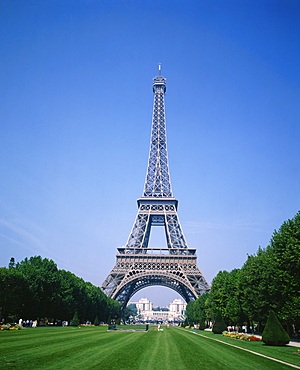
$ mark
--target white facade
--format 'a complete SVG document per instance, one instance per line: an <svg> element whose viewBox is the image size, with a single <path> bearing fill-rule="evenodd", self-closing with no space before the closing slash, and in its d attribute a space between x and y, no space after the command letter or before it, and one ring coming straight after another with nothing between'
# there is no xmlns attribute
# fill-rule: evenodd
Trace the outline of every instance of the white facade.
<svg viewBox="0 0 300 370"><path fill-rule="evenodd" d="M175 299L171 304L170 302L169 308L170 312L173 312L179 315L185 314L186 306L188 304L184 303L181 299Z"/></svg>
<svg viewBox="0 0 300 370"><path fill-rule="evenodd" d="M145 312L152 311L153 306L152 302L151 302L146 298L141 298L137 304L136 302L136 305L138 312Z"/></svg>
<svg viewBox="0 0 300 370"><path fill-rule="evenodd" d="M153 303L146 298L142 298L137 302L131 302L128 304L135 304L137 308L139 318L144 321L150 321L154 320L161 321L167 321L171 322L176 321L180 321L184 320L184 318L186 307L186 303L179 299L175 299L170 305L166 307L168 309L163 311L162 310L156 311L158 310L153 310Z"/></svg>

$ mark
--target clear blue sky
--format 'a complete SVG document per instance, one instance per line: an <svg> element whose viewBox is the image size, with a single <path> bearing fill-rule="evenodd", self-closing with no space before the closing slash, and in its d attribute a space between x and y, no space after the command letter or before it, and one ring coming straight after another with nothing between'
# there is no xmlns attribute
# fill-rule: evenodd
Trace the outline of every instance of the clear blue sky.
<svg viewBox="0 0 300 370"><path fill-rule="evenodd" d="M1 266L7 266L12 256L18 261L36 255L53 259L59 266L99 286L115 264L116 248L125 244L137 212L136 199L142 195L148 157L153 97L151 83L157 72L157 64L162 62L162 74L167 78L166 109L169 161L174 196L179 200L178 213L189 247L197 248L198 266L210 283L219 270L230 270L241 267L249 254L255 253L259 247L267 246L274 230L300 209L300 123L300 0L250 0L160 0L127 1L65 0L0 0L0 218ZM136 298L147 297L160 306L167 304L178 294L162 288L140 291ZM161 246L160 228L156 229L151 242L153 246Z"/></svg>

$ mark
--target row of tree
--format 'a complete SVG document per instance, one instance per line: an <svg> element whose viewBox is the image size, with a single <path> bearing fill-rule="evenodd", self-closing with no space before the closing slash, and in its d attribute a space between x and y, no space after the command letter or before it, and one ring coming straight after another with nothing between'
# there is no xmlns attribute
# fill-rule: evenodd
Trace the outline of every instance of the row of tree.
<svg viewBox="0 0 300 370"><path fill-rule="evenodd" d="M34 319L51 318L54 320L63 320L70 321L76 311L81 321L89 321L93 322L96 317L101 321L107 322L110 317L120 317L120 304L106 296L99 288L67 271L58 269L54 261L47 259L43 259L39 256L26 258L19 263L15 264L13 258L8 268L0 268L0 319L5 319L5 321L15 321L21 318L26 319Z"/></svg>
<svg viewBox="0 0 300 370"><path fill-rule="evenodd" d="M249 256L241 269L235 269L230 272L220 271L213 280L210 292L202 295L196 301L188 303L187 310L187 317L190 322L200 323L206 321L213 321L217 314L221 314L227 325L245 325L252 326L256 322L261 330L266 321L270 310L274 311L282 323L286 325L289 332L293 330L300 330L300 211L294 218L283 223L279 230L274 232L269 245L264 249L259 248L257 254Z"/></svg>

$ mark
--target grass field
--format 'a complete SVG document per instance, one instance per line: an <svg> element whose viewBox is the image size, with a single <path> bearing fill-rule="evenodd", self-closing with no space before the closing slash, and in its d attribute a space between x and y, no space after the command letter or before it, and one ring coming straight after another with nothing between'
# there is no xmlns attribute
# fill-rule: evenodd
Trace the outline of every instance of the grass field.
<svg viewBox="0 0 300 370"><path fill-rule="evenodd" d="M209 339L209 337L220 339L225 342L240 346L296 365L300 366L300 355L295 347L268 347L256 342L242 342L210 333L205 333L205 337L194 334L184 329L171 327L165 327L159 332L151 326L149 332L108 332L106 327L89 327L85 328L69 327L51 327L49 328L31 328L18 331L6 331L0 332L0 368L47 369L152 369L158 370L163 369L227 369L291 369L291 367Z"/></svg>

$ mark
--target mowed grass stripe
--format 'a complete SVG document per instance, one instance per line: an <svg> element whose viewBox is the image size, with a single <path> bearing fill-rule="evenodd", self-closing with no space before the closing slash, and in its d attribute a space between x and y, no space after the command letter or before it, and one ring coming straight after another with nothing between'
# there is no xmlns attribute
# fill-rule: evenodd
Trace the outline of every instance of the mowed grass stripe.
<svg viewBox="0 0 300 370"><path fill-rule="evenodd" d="M177 367L182 363L182 358L180 355L180 351L177 350L177 344L175 339L174 341L174 335L172 335L172 331L168 330L171 328L164 328L163 331L150 330L149 335L148 342L144 349L140 354L140 361L136 365L138 366L134 369L172 369L178 369L181 367Z"/></svg>
<svg viewBox="0 0 300 370"><path fill-rule="evenodd" d="M182 361L185 361L185 367L191 369L199 367L205 369L223 369L227 367L232 368L232 360L236 355L232 353L228 352L224 359L224 353L222 347L208 345L205 341L200 341L189 333L176 329L176 339L178 348L182 356ZM189 356L185 356L188 352Z"/></svg>
<svg viewBox="0 0 300 370"><path fill-rule="evenodd" d="M35 329L24 329L21 331L7 332L3 332L2 335L8 338L0 344L2 349L9 348L13 345L15 350L20 350L24 349L31 348L37 344L46 344L57 343L58 340L62 342L65 341L65 342L72 341L74 337L79 337L80 335L84 336L87 334L84 330L80 333L78 328L39 328Z"/></svg>
<svg viewBox="0 0 300 370"><path fill-rule="evenodd" d="M147 335L147 332L139 333L105 332L107 333L98 332L98 338L93 337L92 341L81 343L82 347L75 353L70 353L68 357L61 358L52 365L46 368L53 369L60 369L64 367L75 369L80 369L84 368L88 369L92 368L105 369L121 369L126 368L122 365L128 354L133 361L136 359L132 359L131 352L135 347L137 343L143 335Z"/></svg>

